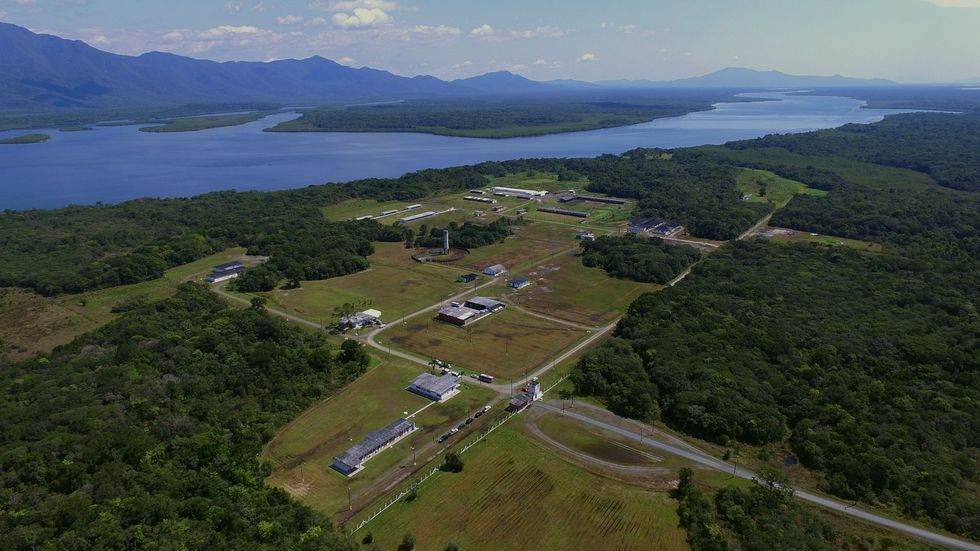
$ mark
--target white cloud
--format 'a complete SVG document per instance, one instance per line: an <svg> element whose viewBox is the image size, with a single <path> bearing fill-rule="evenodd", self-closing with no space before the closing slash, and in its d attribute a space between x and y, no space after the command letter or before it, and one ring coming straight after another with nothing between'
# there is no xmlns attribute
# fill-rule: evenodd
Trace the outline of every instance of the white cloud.
<svg viewBox="0 0 980 551"><path fill-rule="evenodd" d="M934 5L945 8L980 8L980 0L925 0Z"/></svg>
<svg viewBox="0 0 980 551"><path fill-rule="evenodd" d="M582 62L593 62L598 60L598 58L595 54L591 53L585 53L576 60Z"/></svg>
<svg viewBox="0 0 980 551"><path fill-rule="evenodd" d="M230 0L225 3L225 10L230 14L236 14L240 12L244 5L244 3L240 1L232 1Z"/></svg>
<svg viewBox="0 0 980 551"><path fill-rule="evenodd" d="M265 8L264 1L260 1L251 8L251 11L254 12L261 13L265 11Z"/></svg>
<svg viewBox="0 0 980 551"><path fill-rule="evenodd" d="M627 34L633 33L637 28L638 27L634 24L629 24L619 27L620 31Z"/></svg>
<svg viewBox="0 0 980 551"><path fill-rule="evenodd" d="M97 45L104 46L109 45L112 41L105 35L100 34L92 37L89 42L93 45Z"/></svg>
<svg viewBox="0 0 980 551"><path fill-rule="evenodd" d="M668 51L668 49L666 48L660 48L659 51L659 53L667 53Z"/></svg>
<svg viewBox="0 0 980 551"><path fill-rule="evenodd" d="M552 38L561 37L566 34L566 30L548 26L540 26L532 29L518 30L512 30L510 33L511 36L517 38L524 38L545 37Z"/></svg>
<svg viewBox="0 0 980 551"><path fill-rule="evenodd" d="M547 61L543 59L538 59L533 62L533 65L538 66L542 66L547 64Z"/></svg>
<svg viewBox="0 0 980 551"><path fill-rule="evenodd" d="M0 20L5 20L7 16L7 12L3 11L0 11Z"/></svg>
<svg viewBox="0 0 980 551"><path fill-rule="evenodd" d="M526 69L528 65L522 64L517 64L510 66L508 69L511 71L521 71Z"/></svg>
<svg viewBox="0 0 980 551"><path fill-rule="evenodd" d="M291 15L287 15L283 17L277 17L277 22L281 25L289 25L301 23L304 21L304 17L302 15L298 16Z"/></svg>
<svg viewBox="0 0 980 551"><path fill-rule="evenodd" d="M241 26L222 25L224 26L214 27L201 34L202 36L215 37L229 35L237 35L260 34L266 33L270 31L264 31L254 26L245 25Z"/></svg>
<svg viewBox="0 0 980 551"><path fill-rule="evenodd" d="M353 64L355 60L354 59L350 57L345 56L336 60L338 64L347 65L351 65Z"/></svg>
<svg viewBox="0 0 980 551"><path fill-rule="evenodd" d="M14 0L14 3L21 5L28 5L33 4L37 1L35 0Z"/></svg>
<svg viewBox="0 0 980 551"><path fill-rule="evenodd" d="M412 32L420 34L443 36L453 36L460 35L461 31L459 28L443 25L432 26L428 25L416 25L410 29Z"/></svg>
<svg viewBox="0 0 980 551"><path fill-rule="evenodd" d="M315 25L322 25L326 23L327 22L326 18L318 16L319 17L315 17L309 21L310 24Z"/></svg>
<svg viewBox="0 0 980 551"><path fill-rule="evenodd" d="M390 15L382 9L378 8L365 8L359 7L352 10L352 13L340 12L333 15L332 20L335 25L342 28L364 28L382 25L389 23L392 19Z"/></svg>
<svg viewBox="0 0 980 551"><path fill-rule="evenodd" d="M394 10L398 8L397 2L389 0L344 0L328 3L328 10L347 11L353 10L357 8L378 9L385 10ZM315 2L313 4L322 5L322 2Z"/></svg>
<svg viewBox="0 0 980 551"><path fill-rule="evenodd" d="M483 38L490 37L494 35L494 30L489 24L484 24L471 30L470 33L471 35Z"/></svg>

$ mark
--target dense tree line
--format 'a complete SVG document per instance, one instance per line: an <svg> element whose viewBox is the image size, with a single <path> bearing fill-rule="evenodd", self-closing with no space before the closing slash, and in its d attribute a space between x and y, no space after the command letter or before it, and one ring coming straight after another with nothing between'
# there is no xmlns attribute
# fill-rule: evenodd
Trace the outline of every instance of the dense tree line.
<svg viewBox="0 0 980 551"><path fill-rule="evenodd" d="M484 185L487 179L472 167L414 172L396 179L370 179L339 185L326 185L279 192L215 192L188 199L142 199L114 205L76 206L56 210L5 211L0 214L0 286L28 287L46 295L80 292L159 278L166 268L195 260L231 246L243 246L258 254L272 254L276 259L275 270L284 273L291 264L313 274L338 274L365 264L355 257L366 251L361 241L404 240L404 233L370 221L357 224L325 221L318 207L354 197L366 197L381 201L417 199L429 195ZM341 249L354 254L335 255L316 244L328 242L335 245L342 240ZM310 250L326 251L316 260L307 257Z"/></svg>
<svg viewBox="0 0 980 551"><path fill-rule="evenodd" d="M915 113L889 117L877 124L849 124L836 129L796 135L773 135L762 138L728 144L730 148L755 148L778 147L797 154L830 157L840 157L888 166L909 169L928 174L942 186L969 191L980 191L980 113L970 114Z"/></svg>
<svg viewBox="0 0 980 551"><path fill-rule="evenodd" d="M0 430L0 549L79 549L188 548L347 549L341 538L333 532L327 519L263 483L270 468L255 461L262 446L278 428L313 401L359 375L367 367L367 356L357 343L349 340L337 351L320 335L308 334L254 309L230 310L220 298L200 287L185 283L172 299L136 308L110 324L46 356L0 369L0 408L3 420Z"/></svg>
<svg viewBox="0 0 980 551"><path fill-rule="evenodd" d="M888 254L865 255L846 249L826 249L818 246L741 242L712 254L682 285L638 298L618 327L615 339L587 354L572 374L578 392L602 397L615 412L643 419L659 416L670 425L693 435L722 443L737 441L759 444L787 441L805 466L825 472L822 488L840 497L894 506L911 517L929 516L951 531L979 536L980 504L970 487L977 479L976 450L980 433L980 320L975 313L980 291L980 268L975 258L971 266Z"/></svg>
<svg viewBox="0 0 980 551"><path fill-rule="evenodd" d="M673 493L678 502L678 512L681 526L687 531L689 543L693 551L726 551L732 549L776 551L822 550L834 548L846 549L851 548L864 549L877 548L876 543L882 543L887 550L890 542L877 542L863 534L847 533L839 530L792 497L792 491L785 488L786 480L777 473L768 470L755 484L745 488L732 485L723 486L713 497L695 483L694 474L690 468L681 469L678 487Z"/></svg>
<svg viewBox="0 0 980 551"><path fill-rule="evenodd" d="M700 258L700 250L684 245L671 245L658 238L639 238L634 236L618 237L602 236L594 241L585 241L581 243L583 265L590 267L600 267L614 277L629 279L641 282L650 282L666 284Z"/></svg>
<svg viewBox="0 0 980 551"><path fill-rule="evenodd" d="M421 101L320 108L306 111L301 118L275 126L271 131L287 131L422 132L443 135L497 138L535 135L621 126L648 121L658 117L678 116L694 111L710 109L714 102L733 98L730 92L708 90L683 93L667 90L647 93L625 92L614 96L579 93L576 97L556 97L552 94L545 99L527 97L505 102L471 100Z"/></svg>
<svg viewBox="0 0 980 551"><path fill-rule="evenodd" d="M455 222L450 222L447 228L435 228L429 229L424 224L420 229L420 233L415 240L415 247L430 247L441 248L444 241L444 230L449 230L451 247L461 247L469 249L477 248L501 242L513 233L511 227L515 222L509 218L504 217L487 224L466 223L460 226Z"/></svg>

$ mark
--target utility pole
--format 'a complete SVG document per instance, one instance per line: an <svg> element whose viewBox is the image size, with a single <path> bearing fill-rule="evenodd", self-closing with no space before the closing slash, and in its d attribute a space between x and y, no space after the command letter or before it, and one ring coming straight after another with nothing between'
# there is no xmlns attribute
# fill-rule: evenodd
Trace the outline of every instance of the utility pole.
<svg viewBox="0 0 980 551"><path fill-rule="evenodd" d="M413 455L413 466L416 465L417 465L416 458L416 449L414 445L414 443L411 447Z"/></svg>
<svg viewBox="0 0 980 551"><path fill-rule="evenodd" d="M349 505L349 511L352 511L352 504L351 489L348 485L347 489Z"/></svg>

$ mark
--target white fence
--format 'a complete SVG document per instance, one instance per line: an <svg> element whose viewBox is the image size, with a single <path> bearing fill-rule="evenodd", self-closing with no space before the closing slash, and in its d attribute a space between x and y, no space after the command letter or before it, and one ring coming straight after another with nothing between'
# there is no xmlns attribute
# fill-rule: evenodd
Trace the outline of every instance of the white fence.
<svg viewBox="0 0 980 551"><path fill-rule="evenodd" d="M393 497L377 510L363 520L353 529L351 533L355 533L372 520L381 514L389 508L407 496L411 492L413 488L417 488L423 482L427 480L439 471L439 467L437 466L423 476L414 484L403 490ZM468 443L459 450L460 455L464 453L474 445L481 441L492 432L508 421L516 414L511 413L483 431L478 438Z"/></svg>

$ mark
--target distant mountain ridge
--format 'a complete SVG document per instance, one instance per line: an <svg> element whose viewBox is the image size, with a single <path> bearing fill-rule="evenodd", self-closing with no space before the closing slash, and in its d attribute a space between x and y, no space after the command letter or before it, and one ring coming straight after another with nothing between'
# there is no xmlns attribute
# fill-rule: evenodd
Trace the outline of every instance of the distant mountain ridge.
<svg viewBox="0 0 980 551"><path fill-rule="evenodd" d="M56 109L86 108L91 109L165 107L189 104L265 103L270 104L321 104L333 102L428 99L611 90L629 88L696 87L756 88L874 86L895 85L892 81L877 79L857 79L840 76L798 76L774 71L728 68L703 76L671 81L629 80L590 82L571 80L536 81L504 70L448 82L431 76L404 77L373 68L352 68L318 56L300 60L291 59L271 62L217 62L158 52L129 56L104 52L79 41L38 34L12 24L0 23L0 112L32 112Z"/></svg>
<svg viewBox="0 0 980 551"><path fill-rule="evenodd" d="M636 80L621 80L599 81L595 83L608 87L631 88L685 87L720 87L733 88L748 87L771 88L800 87L841 87L864 86L888 86L899 85L896 82L884 79L865 79L846 77L840 75L824 76L793 75L777 71L761 71L745 68L737 68L729 67L706 75L668 81Z"/></svg>

